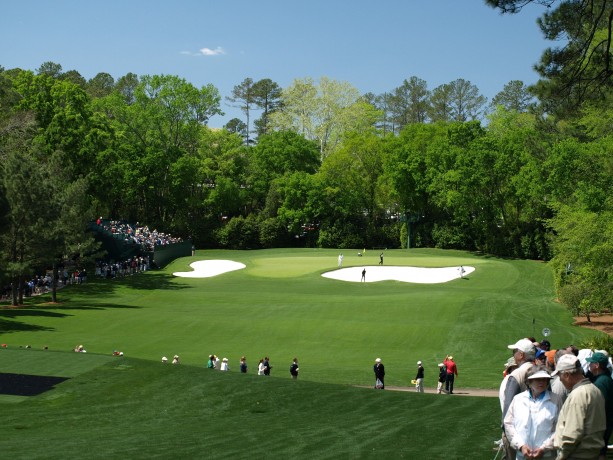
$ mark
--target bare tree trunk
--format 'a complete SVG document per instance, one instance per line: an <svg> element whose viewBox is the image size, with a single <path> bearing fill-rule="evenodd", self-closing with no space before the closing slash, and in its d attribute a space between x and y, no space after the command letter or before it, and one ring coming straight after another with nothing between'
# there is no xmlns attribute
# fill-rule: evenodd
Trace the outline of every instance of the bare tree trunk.
<svg viewBox="0 0 613 460"><path fill-rule="evenodd" d="M52 302L55 303L57 302L57 282L59 277L59 273L57 261L56 260L53 264L52 271L52 291L51 289L52 295Z"/></svg>
<svg viewBox="0 0 613 460"><path fill-rule="evenodd" d="M11 288L11 296L12 300L11 302L12 306L18 306L18 294L19 280L18 275L14 275L12 279Z"/></svg>

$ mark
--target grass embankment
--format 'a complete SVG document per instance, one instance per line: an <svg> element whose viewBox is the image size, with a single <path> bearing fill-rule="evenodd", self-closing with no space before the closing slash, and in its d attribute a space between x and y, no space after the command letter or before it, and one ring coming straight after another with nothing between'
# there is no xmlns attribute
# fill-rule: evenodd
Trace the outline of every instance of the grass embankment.
<svg viewBox="0 0 613 460"><path fill-rule="evenodd" d="M25 454L21 458L53 458L63 444L66 458L77 458L89 441L91 457L110 458L278 457L294 455L304 458L372 457L411 458L493 458L491 446L498 433L498 400L376 391L352 386L373 384L372 365L375 357L381 357L387 369L386 385L407 386L415 374L417 359L425 362L427 387L436 386L437 363L447 354L453 354L459 367L458 387L495 388L499 385L503 363L510 355L506 345L549 328L553 347L576 343L595 332L573 328L571 315L553 300L552 276L544 263L479 257L463 252L429 250L385 251L385 264L432 267L470 265L477 268L468 278L431 286L389 281L377 283L349 283L323 278L321 272L336 269L338 250L309 250L203 251L192 257L177 260L164 270L112 281L96 280L60 291L60 305L44 304L45 298L29 299L27 307L0 310L1 341L11 348L0 353L0 365L3 373L7 352L30 344L31 350L14 351L23 356L47 355L51 365L61 353L38 352L44 346L65 352L82 343L93 360L92 353L109 356L113 350L122 350L126 355L68 380L49 392L14 404L2 398L8 436L1 437L2 451ZM194 279L172 277L172 272L189 270L189 262L204 259L226 259L244 263L247 268L212 278ZM210 373L203 368L210 353L230 358L230 374ZM379 252L369 251L362 257L345 249L344 266L379 264ZM271 357L273 377L266 379L254 375L258 359L266 355ZM290 381L288 367L294 355L300 360L300 381ZM250 375L238 375L238 359L244 354L249 359ZM160 358L180 354L182 365L163 367ZM23 361L22 371L36 374L35 365ZM53 375L58 364L39 375ZM69 377L71 365L61 358Z"/></svg>

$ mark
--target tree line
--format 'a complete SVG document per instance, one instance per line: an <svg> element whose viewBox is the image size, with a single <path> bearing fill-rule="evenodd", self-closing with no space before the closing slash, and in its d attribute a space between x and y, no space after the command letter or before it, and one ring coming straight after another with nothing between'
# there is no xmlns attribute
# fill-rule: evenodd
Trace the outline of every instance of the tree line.
<svg viewBox="0 0 613 460"><path fill-rule="evenodd" d="M380 246L457 248L502 256L551 260L560 298L577 312L599 311L611 306L611 233L612 129L611 90L605 83L571 109L555 93L544 93L513 80L488 104L475 86L462 78L429 90L425 81L413 76L385 95L361 94L351 85L324 77L297 79L285 89L268 79L257 81L248 78L236 85L226 101L240 108L245 118L230 120L222 130L207 127L211 118L222 114L220 92L211 84L198 88L176 75L126 75L116 80L104 72L87 81L75 70L64 72L60 64L45 62L36 71L0 68L0 226L2 274L14 282L34 267L55 266L70 257L93 257L97 246L84 231L87 221L99 216L138 222L193 241L198 247L255 248L294 246L357 248ZM546 76L537 86L541 90L555 79Z"/></svg>

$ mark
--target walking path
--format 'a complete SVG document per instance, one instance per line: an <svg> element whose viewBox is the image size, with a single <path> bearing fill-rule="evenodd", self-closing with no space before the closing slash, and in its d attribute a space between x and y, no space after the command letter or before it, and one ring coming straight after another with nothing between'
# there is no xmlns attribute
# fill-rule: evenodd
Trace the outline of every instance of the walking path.
<svg viewBox="0 0 613 460"><path fill-rule="evenodd" d="M467 396L488 397L492 397L499 398L499 390L493 389L460 388L455 386L453 396ZM408 387L398 386L389 386L385 385L385 390L396 391L415 392L415 387L413 386ZM437 392L436 388L424 388L424 393L436 394ZM363 388L373 388L370 386L357 386ZM447 394L443 392L442 395Z"/></svg>

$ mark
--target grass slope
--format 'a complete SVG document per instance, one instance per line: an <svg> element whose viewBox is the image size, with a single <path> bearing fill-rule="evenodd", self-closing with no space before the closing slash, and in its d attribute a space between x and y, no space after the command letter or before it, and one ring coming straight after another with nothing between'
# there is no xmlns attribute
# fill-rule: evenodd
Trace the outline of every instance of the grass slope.
<svg viewBox="0 0 613 460"><path fill-rule="evenodd" d="M116 358L102 365L94 355L80 358L77 354L46 352L46 362L75 360L82 363L92 358L100 365L92 370L83 367L83 372L49 392L16 404L2 404L3 424L0 446L3 458L22 459L74 459L78 458L133 459L162 458L166 459L205 458L222 459L255 458L463 458L493 459L492 442L498 435L497 422L489 415L497 409L498 401L493 398L460 397L385 391L235 373L223 373L192 366L163 364L131 358ZM41 352L22 350L9 355L0 350L0 360L13 362Z"/></svg>
<svg viewBox="0 0 613 460"><path fill-rule="evenodd" d="M375 356L384 359L387 386L407 386L415 375L417 359L425 362L426 386L436 386L437 364L446 354L453 353L459 368L457 387L498 388L503 364L511 353L505 347L528 334L540 338L542 327L550 328L553 348L577 342L597 332L572 327L572 316L554 300L551 274L545 263L480 257L463 252L430 250L385 251L385 264L431 267L469 265L477 268L468 278L434 286L398 282L348 283L320 277L321 273L336 268L338 251L317 249L249 251L199 251L196 256L175 261L164 270L112 281L96 280L60 291L60 304L48 304L48 297L29 298L26 307L0 309L0 341L9 347L0 351L0 371L71 378L36 397L0 396L3 423L0 450L5 458L282 458L493 458L492 443L498 437L499 407L496 399L379 391L354 386L373 384L372 366ZM244 263L245 269L205 279L175 278L171 272L189 270L189 262L206 259L226 259ZM345 251L344 266L378 265L378 250L358 259L356 251ZM223 374L203 368L210 353L230 358L231 372ZM258 358L269 355L273 366L271 378L254 376ZM294 355L300 359L300 379L291 381L287 369ZM249 375L238 374L238 358L246 354L250 366ZM180 366L161 365L160 358L180 354ZM69 353L77 343L85 345L88 354ZM125 358L110 357L113 349L125 352Z"/></svg>
<svg viewBox="0 0 613 460"><path fill-rule="evenodd" d="M427 387L436 383L436 365L447 354L454 354L459 370L458 386L494 388L499 384L501 365L509 355L505 346L527 335L539 336L543 327L550 327L552 345L565 346L593 333L572 327L571 315L553 300L551 273L546 265L538 262L506 260L474 256L463 252L429 250L385 251L385 265L441 266L472 265L477 270L466 279L431 286L390 281L375 283L350 283L323 278L320 273L336 268L338 251L311 249L302 250L231 251L201 251L196 256L177 260L164 270L114 281L91 281L87 285L70 287L60 292L60 305L39 305L34 308L0 310L2 341L14 346L48 347L53 350L69 350L81 343L91 352L109 354L115 349L123 351L126 355L159 361L161 357L179 354L184 364L203 365L211 353L229 358L231 369L237 370L239 357L245 354L253 371L259 358L269 355L275 375L289 378L288 367L294 355L300 359L301 378L317 382L359 384L371 384L374 357L380 356L386 364L388 385L407 385L414 376L416 360L425 361ZM192 279L172 277L172 271L188 271L190 262L203 259L228 259L245 263L247 268L212 278ZM359 259L354 251L345 251L345 266L378 263L378 251L369 251Z"/></svg>

